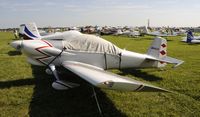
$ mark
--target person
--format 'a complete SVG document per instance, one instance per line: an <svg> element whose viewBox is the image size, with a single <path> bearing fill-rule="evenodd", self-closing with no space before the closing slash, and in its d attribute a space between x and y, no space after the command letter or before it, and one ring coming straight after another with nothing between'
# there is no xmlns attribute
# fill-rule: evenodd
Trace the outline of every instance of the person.
<svg viewBox="0 0 200 117"><path fill-rule="evenodd" d="M16 30L14 30L14 33L15 39L18 39L18 31Z"/></svg>

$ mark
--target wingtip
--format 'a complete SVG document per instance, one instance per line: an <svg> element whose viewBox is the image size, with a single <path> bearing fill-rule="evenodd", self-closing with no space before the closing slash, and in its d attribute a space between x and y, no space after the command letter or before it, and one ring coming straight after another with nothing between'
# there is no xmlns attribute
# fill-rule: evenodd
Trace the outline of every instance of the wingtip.
<svg viewBox="0 0 200 117"><path fill-rule="evenodd" d="M164 92L173 93L171 91L161 88L153 86L149 86L147 85L145 86L139 90L137 91L142 92Z"/></svg>
<svg viewBox="0 0 200 117"><path fill-rule="evenodd" d="M173 66L173 68L175 68L184 63L184 61L180 60L178 63Z"/></svg>

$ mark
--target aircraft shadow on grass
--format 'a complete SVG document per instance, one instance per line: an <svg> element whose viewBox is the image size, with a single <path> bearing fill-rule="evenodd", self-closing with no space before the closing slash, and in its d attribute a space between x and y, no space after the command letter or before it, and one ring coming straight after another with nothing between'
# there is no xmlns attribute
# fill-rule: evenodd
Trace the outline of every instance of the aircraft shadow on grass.
<svg viewBox="0 0 200 117"><path fill-rule="evenodd" d="M187 46L189 47L190 46L199 46L199 43L191 43L181 42L178 44Z"/></svg>
<svg viewBox="0 0 200 117"><path fill-rule="evenodd" d="M8 88L13 87L17 87L31 85L35 85L32 97L29 108L29 115L32 117L37 117L39 116L44 117L48 116L49 117L64 117L62 116L70 117L79 116L77 117L84 116L88 117L109 116L115 116L126 117L126 115L118 110L117 110L112 101L108 98L104 92L97 88L95 88L96 93L99 100L99 103L102 110L102 115L100 115L93 94L92 87L87 83L74 74L68 71L59 76L63 77L61 78L66 78L68 82L69 81L80 84L80 86L76 88L67 90L65 91L60 91L53 89L51 85L53 81L53 76L49 76L44 72L45 68L38 67L34 66L32 66L32 67L34 78L30 78L8 81L0 81L0 89Z"/></svg>
<svg viewBox="0 0 200 117"><path fill-rule="evenodd" d="M8 54L10 56L14 56L21 55L23 54L19 51L13 50L15 51L9 51Z"/></svg>
<svg viewBox="0 0 200 117"><path fill-rule="evenodd" d="M34 90L32 95L32 99L29 106L29 115L32 117L42 116L55 117L67 116L68 117L75 116L79 116L96 117L100 116L93 94L91 85L84 81L74 74L67 70L62 68L59 68L61 72L60 77L70 82L79 83L80 85L79 87L72 89L71 89L64 91L58 91L52 88L53 76L48 75L44 72L46 67L42 67L32 66L32 71L34 78L29 78L10 81L1 81L0 83L0 87L1 89L6 88L23 86L30 85L35 85ZM123 117L127 116L127 115L119 111L114 105L112 101L108 98L104 92L97 88L95 88L99 101L101 109L102 109L103 116L118 116ZM137 77L143 78L145 80L151 81L155 81L162 80L162 78L157 77L153 75L150 75L145 72L143 72L140 70L125 69L124 71L123 69L121 75L131 74Z"/></svg>
<svg viewBox="0 0 200 117"><path fill-rule="evenodd" d="M32 101L30 102L29 111L29 115L32 117L39 116L46 117L44 116L53 117L59 117L68 116L66 117L77 116L96 117L100 116L95 100L93 93L92 87L87 83L74 74L66 70L62 73L61 72L60 76L63 80L65 79L68 81L80 84L80 86L76 88L67 90L65 91L58 91L52 88L53 76L50 76L45 73L45 68L38 67L34 66L32 66L33 74L35 78L35 84L34 91L32 97ZM125 117L126 115L118 110L117 110L112 101L108 98L104 92L97 88L95 88L100 105L100 106L102 110L103 116L116 116Z"/></svg>
<svg viewBox="0 0 200 117"><path fill-rule="evenodd" d="M29 106L29 115L35 117L39 116L58 117L65 116L69 117L78 116L97 117L100 116L95 100L93 94L91 85L84 81L74 74L69 71L65 70L66 69L59 68L61 72L60 77L67 80L68 81L81 84L80 85L80 86L76 88L64 91L58 91L52 88L53 76L50 76L45 73L45 67L42 67L32 66L32 71L34 78L30 78L22 79L11 81L4 81L0 82L0 88L6 88L22 86L29 85L35 85L34 90L32 95L32 99ZM101 109L102 109L103 116L118 116L123 117L128 116L117 109L116 108L113 103L106 95L106 94L99 89L95 88L99 101ZM126 69L121 71L123 72L119 75L122 75L131 74L137 77L143 78L144 80L153 81L162 80L162 78L157 77L153 75L150 75L146 73L139 70Z"/></svg>
<svg viewBox="0 0 200 117"><path fill-rule="evenodd" d="M9 81L0 81L0 89L8 88L12 87L16 87L28 85L34 85L35 81L35 79L31 78L27 78L25 79L21 79Z"/></svg>

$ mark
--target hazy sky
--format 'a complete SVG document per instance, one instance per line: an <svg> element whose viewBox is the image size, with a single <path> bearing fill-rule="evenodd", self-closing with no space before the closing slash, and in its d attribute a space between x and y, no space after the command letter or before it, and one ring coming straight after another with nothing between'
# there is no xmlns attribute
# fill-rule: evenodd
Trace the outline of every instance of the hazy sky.
<svg viewBox="0 0 200 117"><path fill-rule="evenodd" d="M150 19L150 26L200 26L200 0L0 0L0 28L17 27L23 23L36 22L38 27L47 26L75 26L96 25L105 26L103 25L116 26L126 26L124 25L133 26L142 26L147 25L147 19Z"/></svg>

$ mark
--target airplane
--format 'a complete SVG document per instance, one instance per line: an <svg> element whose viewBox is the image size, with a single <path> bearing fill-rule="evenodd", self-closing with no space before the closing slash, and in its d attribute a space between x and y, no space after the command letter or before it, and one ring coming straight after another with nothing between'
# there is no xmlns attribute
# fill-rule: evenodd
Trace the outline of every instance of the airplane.
<svg viewBox="0 0 200 117"><path fill-rule="evenodd" d="M118 31L112 35L125 35L131 37L136 37L140 36L140 35L139 31L131 31L129 30L123 31L119 29L120 30L116 30Z"/></svg>
<svg viewBox="0 0 200 117"><path fill-rule="evenodd" d="M46 34L43 35L44 32L39 32L37 27L35 23L33 22L34 23L22 24L20 26L19 31L19 35L20 39L27 40L32 40L43 39L50 40L48 39L57 40L62 40L63 38L63 36L70 38L73 38L73 36L80 35L81 33L79 31L73 30L63 32L59 32Z"/></svg>
<svg viewBox="0 0 200 117"><path fill-rule="evenodd" d="M185 35L187 32L187 30L183 29L175 29L175 32L173 32L177 34L177 36Z"/></svg>
<svg viewBox="0 0 200 117"><path fill-rule="evenodd" d="M13 41L10 45L14 48L22 51L27 57L28 62L33 65L42 66L47 66L46 73L54 75L56 80L52 83L52 88L59 90L65 90L79 86L79 84L69 82L61 80L56 69L56 67L62 66L63 67L74 73L84 80L96 87L110 89L114 90L131 91L157 92L158 91L165 92L169 91L164 89L125 77L106 71L106 70L110 69L143 68L149 68L153 67L160 68L164 67L167 63L174 64L174 67L177 67L185 61L180 60L167 56L167 41L160 37L156 37L149 48L146 54L142 54L125 50L119 48L115 45L108 41L100 37L94 35L82 34L74 35L70 37L63 35L62 40L52 39L44 39L37 33L32 30L28 30L25 35L32 38L34 40L21 40ZM26 29L31 29L28 24L24 26L28 28Z"/></svg>
<svg viewBox="0 0 200 117"><path fill-rule="evenodd" d="M143 34L145 34L145 35L151 35L151 36L159 36L159 37L172 37L172 36L177 36L177 34L171 30L170 33L167 33L167 32L166 33L162 33L161 31L154 31L154 32L149 31L149 29L145 26L142 29L143 31L142 32L143 32ZM170 34L171 33L171 34Z"/></svg>
<svg viewBox="0 0 200 117"><path fill-rule="evenodd" d="M200 36L193 36L193 34L191 30L187 31L187 37L185 37L180 41L184 42L196 44L200 43Z"/></svg>

